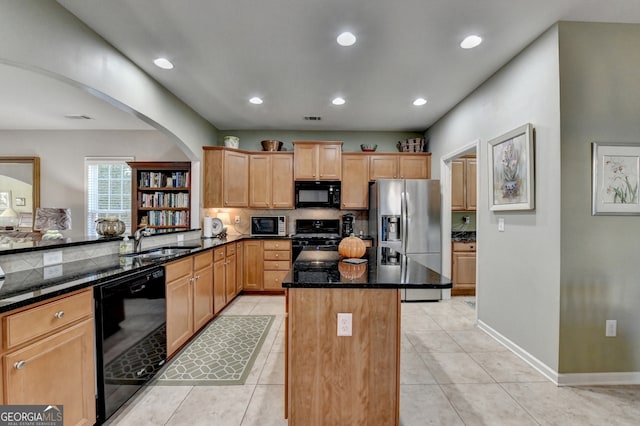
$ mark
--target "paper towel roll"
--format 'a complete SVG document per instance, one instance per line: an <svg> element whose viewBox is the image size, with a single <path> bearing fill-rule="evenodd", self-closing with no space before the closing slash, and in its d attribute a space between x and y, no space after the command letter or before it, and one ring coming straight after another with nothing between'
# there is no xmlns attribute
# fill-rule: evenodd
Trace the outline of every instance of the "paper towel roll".
<svg viewBox="0 0 640 426"><path fill-rule="evenodd" d="M213 236L213 222L212 218L208 216L204 218L203 233L204 238L212 238Z"/></svg>

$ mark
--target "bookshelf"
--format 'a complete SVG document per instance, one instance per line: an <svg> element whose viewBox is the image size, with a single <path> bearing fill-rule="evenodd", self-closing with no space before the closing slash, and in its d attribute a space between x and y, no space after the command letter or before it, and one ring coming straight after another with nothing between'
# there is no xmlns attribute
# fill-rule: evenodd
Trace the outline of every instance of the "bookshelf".
<svg viewBox="0 0 640 426"><path fill-rule="evenodd" d="M191 209L191 162L128 162L132 172L132 229L134 230L145 226L153 229L164 230L190 229Z"/></svg>

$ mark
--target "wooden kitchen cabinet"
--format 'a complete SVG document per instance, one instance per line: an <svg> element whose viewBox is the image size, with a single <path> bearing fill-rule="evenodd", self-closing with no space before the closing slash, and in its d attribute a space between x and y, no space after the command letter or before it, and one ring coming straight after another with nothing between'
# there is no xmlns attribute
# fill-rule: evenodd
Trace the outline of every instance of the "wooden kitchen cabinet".
<svg viewBox="0 0 640 426"><path fill-rule="evenodd" d="M236 294L240 294L244 287L244 245L242 241L236 243Z"/></svg>
<svg viewBox="0 0 640 426"><path fill-rule="evenodd" d="M245 208L249 206L249 154L243 151L220 147L203 147L204 168L203 173L203 207L209 208L214 207L228 207Z"/></svg>
<svg viewBox="0 0 640 426"><path fill-rule="evenodd" d="M213 317L214 301L214 276L212 250L208 250L202 253L165 264L166 287L167 343L167 357L171 356Z"/></svg>
<svg viewBox="0 0 640 426"><path fill-rule="evenodd" d="M354 210L361 209L368 209L369 199L369 155L361 153L342 153L342 174L341 197L341 209L350 209Z"/></svg>
<svg viewBox="0 0 640 426"><path fill-rule="evenodd" d="M263 288L263 257L262 240L247 240L243 242L244 247L243 254L244 258L243 277L243 289L246 291L261 291Z"/></svg>
<svg viewBox="0 0 640 426"><path fill-rule="evenodd" d="M87 289L80 292L5 313L1 315L3 342L0 350L3 372L0 393L0 400L3 405L64 405L64 424L83 425L93 425L96 420L93 300L93 290Z"/></svg>
<svg viewBox="0 0 640 426"><path fill-rule="evenodd" d="M451 292L451 296L471 295L475 295L476 279L476 242L452 242L452 276L453 286Z"/></svg>
<svg viewBox="0 0 640 426"><path fill-rule="evenodd" d="M378 179L426 179L430 178L430 169L431 153L381 153L379 154L369 154L369 180L374 181Z"/></svg>
<svg viewBox="0 0 640 426"><path fill-rule="evenodd" d="M294 208L294 194L293 153L288 153L267 152L259 154L251 154L249 157L250 172L249 193L249 207L268 209L290 209Z"/></svg>
<svg viewBox="0 0 640 426"><path fill-rule="evenodd" d="M213 265L214 275L214 295L213 302L214 314L216 314L222 310L226 303L226 272L227 268L226 261L226 250L225 246L214 249L214 261Z"/></svg>
<svg viewBox="0 0 640 426"><path fill-rule="evenodd" d="M225 303L228 304L234 299L237 294L237 290L236 286L237 282L237 273L236 275L237 267L236 262L237 264L236 244L229 244L225 246L226 251L225 264Z"/></svg>
<svg viewBox="0 0 640 426"><path fill-rule="evenodd" d="M477 203L476 182L476 169L477 161L475 157L458 158L451 161L452 195L452 211L475 211Z"/></svg>
<svg viewBox="0 0 640 426"><path fill-rule="evenodd" d="M342 148L343 142L331 141L294 141L294 172L295 180L331 180L329 181L341 180L341 169Z"/></svg>
<svg viewBox="0 0 640 426"><path fill-rule="evenodd" d="M283 279L291 268L292 251L290 240L267 240L263 242L263 289L270 291L283 291L282 284Z"/></svg>

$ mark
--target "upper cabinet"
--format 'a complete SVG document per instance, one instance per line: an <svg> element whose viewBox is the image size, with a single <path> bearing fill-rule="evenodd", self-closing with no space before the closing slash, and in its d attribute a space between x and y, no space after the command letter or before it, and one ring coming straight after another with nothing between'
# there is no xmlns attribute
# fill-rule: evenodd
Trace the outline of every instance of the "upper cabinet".
<svg viewBox="0 0 640 426"><path fill-rule="evenodd" d="M286 153L266 152L259 154L251 154L249 157L250 172L249 193L249 207L255 208L274 209L291 209L294 207L293 168L293 153Z"/></svg>
<svg viewBox="0 0 640 426"><path fill-rule="evenodd" d="M475 157L467 157L451 160L452 188L452 194L451 203L453 211L475 211L477 206L476 181L476 167L477 161Z"/></svg>
<svg viewBox="0 0 640 426"><path fill-rule="evenodd" d="M326 141L293 141L294 149L294 172L295 180L341 180L341 172L342 142Z"/></svg>
<svg viewBox="0 0 640 426"><path fill-rule="evenodd" d="M129 162L132 172L132 233L136 228L145 227L160 229L190 229L190 191L191 187L190 180L191 162Z"/></svg>
<svg viewBox="0 0 640 426"><path fill-rule="evenodd" d="M369 198L369 155L358 153L342 153L342 174L341 197L341 209L367 209Z"/></svg>
<svg viewBox="0 0 640 426"><path fill-rule="evenodd" d="M238 150L219 147L203 147L204 151L203 192L203 207L207 208L216 207L249 207L249 154Z"/></svg>
<svg viewBox="0 0 640 426"><path fill-rule="evenodd" d="M374 181L378 179L426 179L430 178L430 165L431 153L378 153L369 155L369 180Z"/></svg>

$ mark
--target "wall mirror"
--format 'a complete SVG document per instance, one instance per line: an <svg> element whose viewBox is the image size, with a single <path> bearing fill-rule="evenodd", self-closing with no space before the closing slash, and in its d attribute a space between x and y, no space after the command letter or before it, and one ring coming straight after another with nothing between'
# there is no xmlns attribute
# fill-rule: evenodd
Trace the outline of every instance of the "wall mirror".
<svg viewBox="0 0 640 426"><path fill-rule="evenodd" d="M26 230L31 230L31 224L29 219L34 217L36 208L40 207L40 157L18 157L0 156L0 226L4 228L11 227L17 228L19 224ZM20 222L22 216L22 224Z"/></svg>

